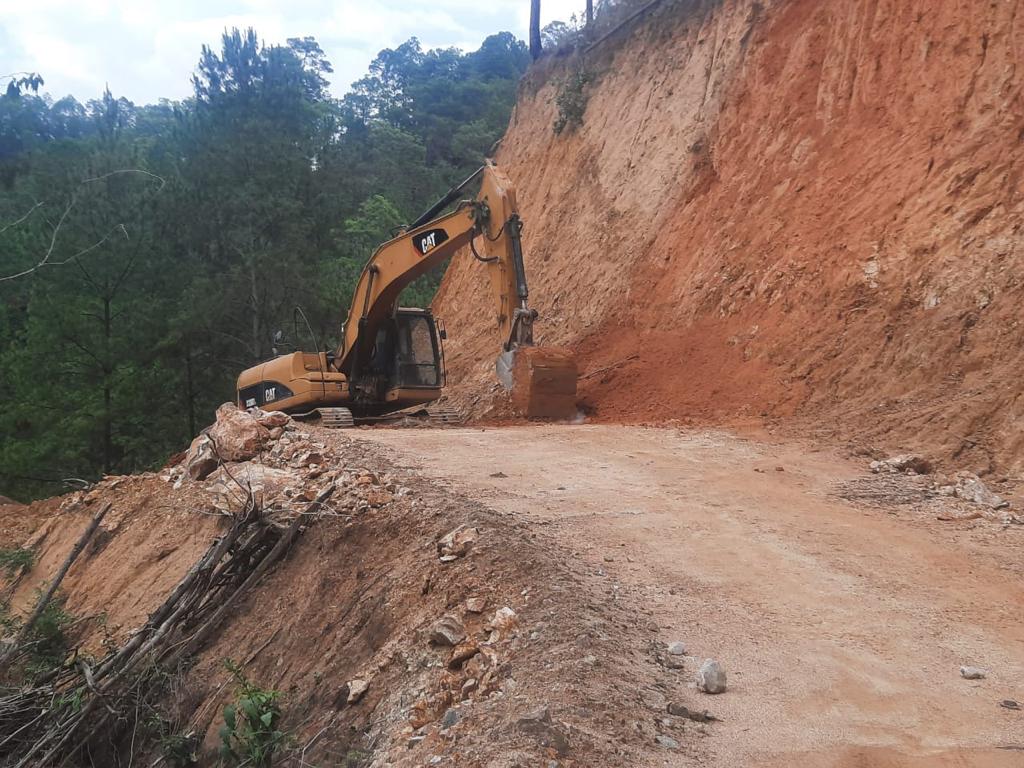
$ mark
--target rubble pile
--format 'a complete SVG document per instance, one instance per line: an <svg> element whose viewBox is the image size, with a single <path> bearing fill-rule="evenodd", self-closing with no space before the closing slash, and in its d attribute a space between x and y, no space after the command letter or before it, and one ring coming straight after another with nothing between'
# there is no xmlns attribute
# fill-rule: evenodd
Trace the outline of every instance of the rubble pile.
<svg viewBox="0 0 1024 768"><path fill-rule="evenodd" d="M190 483L205 491L213 507L227 515L238 515L254 500L270 519L289 520L328 487L336 486L338 490L320 514L349 516L384 506L409 490L397 485L391 477L362 468L344 466L325 442L317 439L284 412L241 411L233 403L226 403L217 410L216 422L198 436L177 463L165 469L161 476L177 490Z"/></svg>
<svg viewBox="0 0 1024 768"><path fill-rule="evenodd" d="M947 521L985 519L1005 525L1024 524L1024 515L1011 511L1011 502L995 491L975 473L961 469L950 474L937 471L930 460L918 454L908 453L871 461L869 466L872 476L859 478L843 483L838 495L846 500L868 502L890 506L912 506L937 515L938 519Z"/></svg>

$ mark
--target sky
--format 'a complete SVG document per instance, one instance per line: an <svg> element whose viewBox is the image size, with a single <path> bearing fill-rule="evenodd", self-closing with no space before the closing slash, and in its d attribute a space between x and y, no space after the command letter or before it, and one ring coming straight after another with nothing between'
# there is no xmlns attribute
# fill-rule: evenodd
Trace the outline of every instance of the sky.
<svg viewBox="0 0 1024 768"><path fill-rule="evenodd" d="M474 51L488 34L507 30L526 40L530 0L233 0L61 0L0 0L0 76L22 71L37 72L44 76L44 91L57 98L70 94L82 101L98 97L107 84L115 96L124 96L138 104L153 103L160 98L181 99L191 94L190 78L204 43L219 49L220 35L225 28L252 26L266 43L283 43L290 37L314 36L335 68L331 81L332 91L340 97L352 82L363 76L379 49L395 47L415 35L425 48L453 46ZM556 19L565 20L573 13L579 13L585 0L542 0L542 25Z"/></svg>

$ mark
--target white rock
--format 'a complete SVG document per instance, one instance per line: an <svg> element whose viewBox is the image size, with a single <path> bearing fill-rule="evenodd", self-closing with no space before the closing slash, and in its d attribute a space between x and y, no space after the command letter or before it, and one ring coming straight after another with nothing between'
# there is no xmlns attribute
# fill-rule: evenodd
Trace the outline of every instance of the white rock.
<svg viewBox="0 0 1024 768"><path fill-rule="evenodd" d="M459 526L441 538L437 545L438 554L443 562L449 562L456 558L464 556L471 550L480 534L479 530L474 527Z"/></svg>
<svg viewBox="0 0 1024 768"><path fill-rule="evenodd" d="M932 466L928 460L918 454L902 454L882 460L871 462L870 468L873 473L898 473L921 474L931 474Z"/></svg>
<svg viewBox="0 0 1024 768"><path fill-rule="evenodd" d="M686 655L686 647L684 643L680 641L675 641L667 644L667 651L670 655L681 656Z"/></svg>
<svg viewBox="0 0 1024 768"><path fill-rule="evenodd" d="M698 671L696 680L697 686L701 691L711 694L716 694L725 692L727 685L727 676L723 667L716 661L712 659L707 659L702 665Z"/></svg>
<svg viewBox="0 0 1024 768"><path fill-rule="evenodd" d="M965 679L972 680L977 680L984 679L987 675L987 670L978 667L968 666L960 666L960 675Z"/></svg>
<svg viewBox="0 0 1024 768"><path fill-rule="evenodd" d="M355 679L347 683L348 689L347 704L351 705L357 703L365 694L369 687L369 682L361 679Z"/></svg>
<svg viewBox="0 0 1024 768"><path fill-rule="evenodd" d="M954 495L966 501L994 509L998 509L1009 505L1004 499L991 491L981 480L978 476L968 472L959 472L956 477L956 482L953 488Z"/></svg>
<svg viewBox="0 0 1024 768"><path fill-rule="evenodd" d="M518 618L515 612L509 607L505 606L496 610L494 615L490 621L489 626L500 633L504 633L514 628L518 625Z"/></svg>

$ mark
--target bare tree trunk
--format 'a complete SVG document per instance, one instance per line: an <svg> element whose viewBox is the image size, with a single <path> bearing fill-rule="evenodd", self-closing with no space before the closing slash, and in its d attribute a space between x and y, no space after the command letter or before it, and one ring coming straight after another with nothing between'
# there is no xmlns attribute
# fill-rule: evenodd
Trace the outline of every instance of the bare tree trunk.
<svg viewBox="0 0 1024 768"><path fill-rule="evenodd" d="M111 313L111 300L108 295L103 297L103 331L104 335L103 346L104 351L103 364L103 396L104 400L103 423L103 468L105 474L111 474L113 463L112 426L112 384L113 362L111 352L112 320Z"/></svg>
<svg viewBox="0 0 1024 768"><path fill-rule="evenodd" d="M593 22L593 0L586 0L586 25L589 27Z"/></svg>
<svg viewBox="0 0 1024 768"><path fill-rule="evenodd" d="M540 0L531 0L530 18L529 27L529 47L532 58L536 60L540 57L542 50L540 31Z"/></svg>
<svg viewBox="0 0 1024 768"><path fill-rule="evenodd" d="M186 394L188 415L189 429L188 435L190 439L196 435L195 392L193 377L192 354L191 338L187 337L186 340L185 361L186 365Z"/></svg>
<svg viewBox="0 0 1024 768"><path fill-rule="evenodd" d="M253 260L249 266L250 273L252 314L251 319L252 345L253 355L256 360L262 359L262 347L259 306L259 302L255 261Z"/></svg>

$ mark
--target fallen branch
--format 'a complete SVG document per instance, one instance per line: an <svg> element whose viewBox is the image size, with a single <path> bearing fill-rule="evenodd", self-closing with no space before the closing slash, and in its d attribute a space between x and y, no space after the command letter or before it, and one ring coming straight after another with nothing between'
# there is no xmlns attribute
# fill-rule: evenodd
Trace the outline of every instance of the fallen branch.
<svg viewBox="0 0 1024 768"><path fill-rule="evenodd" d="M110 503L106 503L96 514L67 557L45 593L41 596L32 613L20 629L11 650L15 649L23 642L50 602L72 565L84 549L111 507Z"/></svg>
<svg viewBox="0 0 1024 768"><path fill-rule="evenodd" d="M582 380L592 377L617 367L623 364L639 358L639 354L633 354L610 365L589 372L579 377Z"/></svg>
<svg viewBox="0 0 1024 768"><path fill-rule="evenodd" d="M950 521L954 522L967 521L983 518L985 516L980 512L974 512L969 514L960 516L946 515L938 515L937 519L941 521Z"/></svg>

